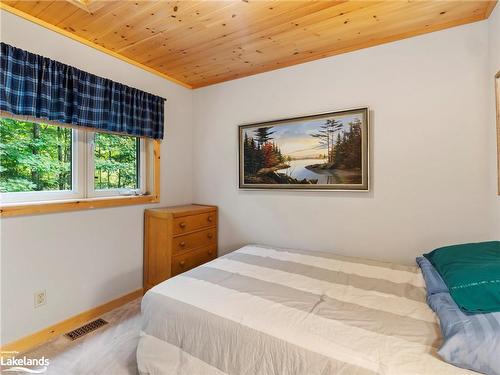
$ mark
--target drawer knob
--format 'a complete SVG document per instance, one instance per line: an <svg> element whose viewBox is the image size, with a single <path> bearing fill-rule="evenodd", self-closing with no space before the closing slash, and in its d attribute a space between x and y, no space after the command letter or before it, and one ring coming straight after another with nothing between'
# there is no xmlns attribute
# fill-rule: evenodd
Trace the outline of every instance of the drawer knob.
<svg viewBox="0 0 500 375"><path fill-rule="evenodd" d="M182 247L183 247L187 244L183 241L178 244Z"/></svg>
<svg viewBox="0 0 500 375"><path fill-rule="evenodd" d="M213 234L212 233L208 233L207 236L210 240L213 236Z"/></svg>
<svg viewBox="0 0 500 375"><path fill-rule="evenodd" d="M209 222L213 222L211 221L213 220L211 216L208 216L207 219Z"/></svg>
<svg viewBox="0 0 500 375"><path fill-rule="evenodd" d="M185 228L186 227L186 223L182 222L180 223L179 224L180 228Z"/></svg>
<svg viewBox="0 0 500 375"><path fill-rule="evenodd" d="M208 253L208 255L212 255L212 250L209 250Z"/></svg>
<svg viewBox="0 0 500 375"><path fill-rule="evenodd" d="M179 264L182 268L183 267L185 266L185 261L183 260L179 262Z"/></svg>

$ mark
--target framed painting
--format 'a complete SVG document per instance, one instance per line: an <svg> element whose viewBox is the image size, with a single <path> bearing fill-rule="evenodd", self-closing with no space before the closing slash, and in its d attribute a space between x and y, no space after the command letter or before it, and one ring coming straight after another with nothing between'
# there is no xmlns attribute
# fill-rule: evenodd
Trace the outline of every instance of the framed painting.
<svg viewBox="0 0 500 375"><path fill-rule="evenodd" d="M368 108L354 109L243 125L239 126L239 189L285 189L308 190L369 191L369 123Z"/></svg>

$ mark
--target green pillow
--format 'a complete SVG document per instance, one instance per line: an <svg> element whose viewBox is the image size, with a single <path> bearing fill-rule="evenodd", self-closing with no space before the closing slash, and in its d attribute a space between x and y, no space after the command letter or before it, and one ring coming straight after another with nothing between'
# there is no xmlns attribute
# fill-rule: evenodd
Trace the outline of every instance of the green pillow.
<svg viewBox="0 0 500 375"><path fill-rule="evenodd" d="M424 255L432 264L439 273L445 282L455 303L465 312L500 312L500 241L485 242L465 244L442 247Z"/></svg>

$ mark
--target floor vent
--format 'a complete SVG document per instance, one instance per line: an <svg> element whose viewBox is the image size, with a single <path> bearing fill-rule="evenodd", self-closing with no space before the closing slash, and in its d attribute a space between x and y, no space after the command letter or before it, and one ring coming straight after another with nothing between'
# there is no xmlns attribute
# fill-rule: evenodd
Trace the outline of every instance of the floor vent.
<svg viewBox="0 0 500 375"><path fill-rule="evenodd" d="M107 324L108 324L108 322L100 318L99 318L80 327L70 332L69 332L64 335L65 336L72 340L75 340Z"/></svg>

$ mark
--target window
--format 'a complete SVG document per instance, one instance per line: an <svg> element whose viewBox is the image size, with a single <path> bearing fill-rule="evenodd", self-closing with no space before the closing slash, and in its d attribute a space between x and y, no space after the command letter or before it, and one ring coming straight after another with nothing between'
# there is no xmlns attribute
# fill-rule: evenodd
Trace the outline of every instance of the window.
<svg viewBox="0 0 500 375"><path fill-rule="evenodd" d="M0 194L2 202L27 202L31 201L79 198L77 175L77 168L73 156L78 153L78 143L76 131L68 128L45 124L16 120L8 118L0 118Z"/></svg>
<svg viewBox="0 0 500 375"><path fill-rule="evenodd" d="M147 141L137 137L79 130L53 124L41 123L3 117L0 121L0 202L10 204L32 202L69 200L111 197L129 197L149 194L146 184L148 172L148 162Z"/></svg>
<svg viewBox="0 0 500 375"><path fill-rule="evenodd" d="M141 173L145 170L144 141L136 137L99 133L88 133L92 137L91 146L91 153L94 157L89 158L89 173L93 178L88 181L90 183L89 188L90 195L95 196L124 195L138 194L143 192L145 173Z"/></svg>
<svg viewBox="0 0 500 375"><path fill-rule="evenodd" d="M15 121L11 119L2 119L0 128L1 134L1 163L0 187L2 192L55 191L65 191L72 190L72 149L73 139L71 129L42 124Z"/></svg>

